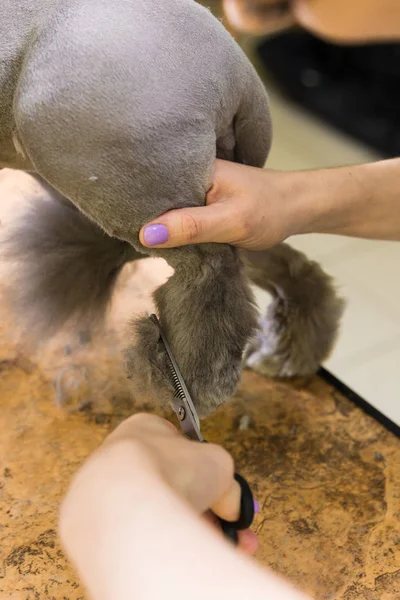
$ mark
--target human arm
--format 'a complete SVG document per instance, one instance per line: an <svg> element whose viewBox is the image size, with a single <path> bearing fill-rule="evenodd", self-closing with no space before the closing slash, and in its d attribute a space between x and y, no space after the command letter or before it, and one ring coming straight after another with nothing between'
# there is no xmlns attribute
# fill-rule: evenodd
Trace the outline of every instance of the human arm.
<svg viewBox="0 0 400 600"><path fill-rule="evenodd" d="M168 229L168 239L163 247L178 246L191 243L224 242L252 250L261 250L276 245L292 235L308 233L325 233L383 240L400 240L400 159L389 160L359 165L310 171L286 172L258 169L221 161L216 162L212 186L207 197L208 206L165 213L151 224L154 238L154 224L162 225ZM141 233L142 241L146 240L144 227Z"/></svg>
<svg viewBox="0 0 400 600"><path fill-rule="evenodd" d="M230 23L236 30L255 35L264 35L297 24L321 37L340 42L395 40L400 37L400 5L398 0L345 0L223 0L223 7Z"/></svg>
<svg viewBox="0 0 400 600"><path fill-rule="evenodd" d="M72 484L61 509L60 526L61 539L82 580L94 600L152 600L163 597L187 600L238 598L299 600L303 597L282 581L253 563L224 540L200 515L210 507L219 515L229 519L237 518L240 492L234 479L232 458L219 446L190 442L179 435L164 420L148 415L138 415L124 422L109 439L82 467ZM247 550L255 542L247 541ZM242 537L242 548L246 546Z"/></svg>

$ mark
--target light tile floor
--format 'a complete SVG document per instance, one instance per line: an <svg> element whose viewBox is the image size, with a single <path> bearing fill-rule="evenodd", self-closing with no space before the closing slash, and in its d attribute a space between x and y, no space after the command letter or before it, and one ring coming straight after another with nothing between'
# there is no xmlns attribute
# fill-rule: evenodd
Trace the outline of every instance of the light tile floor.
<svg viewBox="0 0 400 600"><path fill-rule="evenodd" d="M332 356L325 365L335 376L394 421L400 425L400 244L396 243L352 239L339 236L317 235L292 237L290 244L319 261L329 274L335 277L339 290L348 303L338 342ZM379 157L366 149L309 117L280 96L271 83L266 82L271 97L274 128L274 143L267 167L289 170L341 165L373 160ZM263 307L267 301L267 296L259 291L256 296Z"/></svg>

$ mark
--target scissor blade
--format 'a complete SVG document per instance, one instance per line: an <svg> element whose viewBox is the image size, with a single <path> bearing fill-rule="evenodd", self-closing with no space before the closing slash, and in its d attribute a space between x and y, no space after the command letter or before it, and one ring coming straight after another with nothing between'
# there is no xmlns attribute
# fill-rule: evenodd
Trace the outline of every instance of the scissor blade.
<svg viewBox="0 0 400 600"><path fill-rule="evenodd" d="M181 372L159 322L156 315L151 315L151 319L157 326L159 330L161 339L167 354L175 391L174 398L172 401L172 407L177 416L184 434L191 439L201 441L205 441L200 430L200 421L192 399Z"/></svg>
<svg viewBox="0 0 400 600"><path fill-rule="evenodd" d="M183 434L191 440L203 442L204 439L194 419L192 419L187 404L180 399L174 398L171 402L172 407L180 423Z"/></svg>

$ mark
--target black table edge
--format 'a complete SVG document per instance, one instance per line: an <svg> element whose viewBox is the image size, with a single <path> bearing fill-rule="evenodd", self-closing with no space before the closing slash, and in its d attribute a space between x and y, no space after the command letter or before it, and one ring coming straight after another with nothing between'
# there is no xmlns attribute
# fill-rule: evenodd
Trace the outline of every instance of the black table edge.
<svg viewBox="0 0 400 600"><path fill-rule="evenodd" d="M332 373L321 367L318 374L322 379L331 385L336 389L350 401L357 405L360 408L367 414L372 417L393 434L400 438L400 426L398 425L361 397L342 382L335 377Z"/></svg>

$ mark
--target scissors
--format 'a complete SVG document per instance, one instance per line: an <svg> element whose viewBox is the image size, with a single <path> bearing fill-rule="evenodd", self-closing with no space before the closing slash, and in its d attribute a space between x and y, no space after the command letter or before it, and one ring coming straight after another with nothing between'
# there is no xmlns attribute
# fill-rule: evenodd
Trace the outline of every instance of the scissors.
<svg viewBox="0 0 400 600"><path fill-rule="evenodd" d="M187 438L204 443L206 442L201 433L200 426L200 421L191 396L157 317L155 314L150 316L151 321L157 326L160 334L160 341L165 349L172 381L174 388L174 396L172 402L172 407L179 421L183 433ZM237 521L231 522L217 517L224 535L236 545L238 542L238 531L248 529L251 525L253 521L255 512L255 503L251 489L245 478L235 472L234 477L241 489L240 515Z"/></svg>

